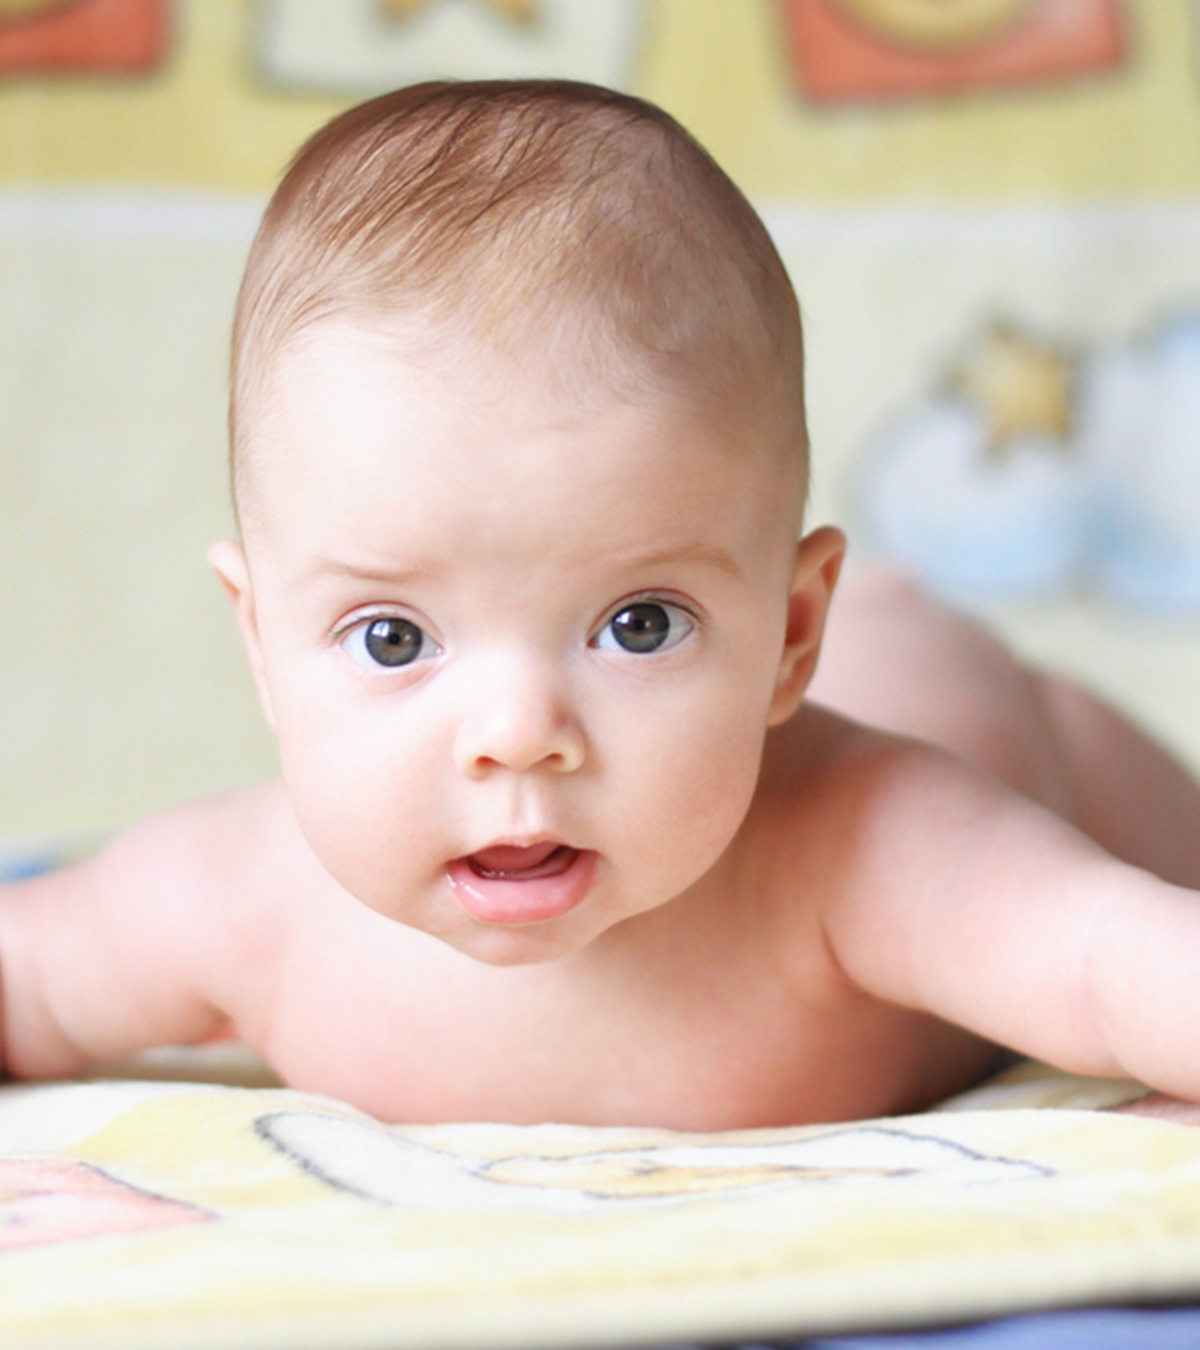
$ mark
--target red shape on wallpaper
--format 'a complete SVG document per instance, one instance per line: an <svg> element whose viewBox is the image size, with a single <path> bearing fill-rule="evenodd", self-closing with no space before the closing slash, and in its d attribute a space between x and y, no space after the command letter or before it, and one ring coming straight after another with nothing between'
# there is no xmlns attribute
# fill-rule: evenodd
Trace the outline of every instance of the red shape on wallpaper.
<svg viewBox="0 0 1200 1350"><path fill-rule="evenodd" d="M793 67L802 92L813 101L868 101L1052 81L1118 66L1124 61L1124 30L1119 0L915 0L781 0Z"/></svg>
<svg viewBox="0 0 1200 1350"><path fill-rule="evenodd" d="M0 73L110 73L143 72L159 65L167 46L167 17L165 0L40 0L30 0L0 6Z"/></svg>

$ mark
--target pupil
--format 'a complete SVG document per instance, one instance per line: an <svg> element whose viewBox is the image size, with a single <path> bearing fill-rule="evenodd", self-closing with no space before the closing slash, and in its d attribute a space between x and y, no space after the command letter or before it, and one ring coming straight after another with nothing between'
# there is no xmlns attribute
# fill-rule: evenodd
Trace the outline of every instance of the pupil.
<svg viewBox="0 0 1200 1350"><path fill-rule="evenodd" d="M382 665L393 667L410 663L419 653L422 641L422 631L414 624L401 618L389 618L374 621L368 626L365 637L366 648L373 660Z"/></svg>
<svg viewBox="0 0 1200 1350"><path fill-rule="evenodd" d="M657 649L667 638L670 627L669 616L663 606L650 603L634 604L620 613L612 621L611 627L619 645L632 652L648 652Z"/></svg>

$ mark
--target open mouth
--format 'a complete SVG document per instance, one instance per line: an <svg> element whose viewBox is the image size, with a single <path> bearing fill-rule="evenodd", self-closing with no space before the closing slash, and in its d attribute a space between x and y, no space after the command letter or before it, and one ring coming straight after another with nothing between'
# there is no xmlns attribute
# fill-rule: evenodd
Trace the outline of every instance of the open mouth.
<svg viewBox="0 0 1200 1350"><path fill-rule="evenodd" d="M551 840L529 845L494 845L449 862L446 873L459 903L473 917L487 923L513 925L537 923L564 915L582 902L591 887L595 869L596 853Z"/></svg>
<svg viewBox="0 0 1200 1350"><path fill-rule="evenodd" d="M478 877L498 880L529 880L562 874L572 865L579 851L564 844L556 844L552 841L530 846L495 846L468 856L466 861Z"/></svg>

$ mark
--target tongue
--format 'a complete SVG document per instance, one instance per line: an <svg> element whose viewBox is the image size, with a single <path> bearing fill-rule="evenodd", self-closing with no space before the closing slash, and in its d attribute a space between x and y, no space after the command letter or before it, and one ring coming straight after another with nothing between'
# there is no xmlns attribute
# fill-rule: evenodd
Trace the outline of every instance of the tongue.
<svg viewBox="0 0 1200 1350"><path fill-rule="evenodd" d="M469 861L473 869L480 873L490 875L502 875L525 874L540 868L550 860L552 855L562 849L564 853L568 852L564 846L551 841L529 846L509 846L499 845L484 849L470 856Z"/></svg>

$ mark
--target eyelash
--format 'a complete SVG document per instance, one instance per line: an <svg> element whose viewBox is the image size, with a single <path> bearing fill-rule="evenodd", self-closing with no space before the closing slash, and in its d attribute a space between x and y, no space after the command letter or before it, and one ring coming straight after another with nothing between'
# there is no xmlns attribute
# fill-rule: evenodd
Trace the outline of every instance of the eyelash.
<svg viewBox="0 0 1200 1350"><path fill-rule="evenodd" d="M698 614L690 607L674 597L654 592L648 592L627 597L614 607L591 640L589 645L602 647L606 650L619 650L629 655L648 655L658 651L667 652L680 645L696 629L700 622ZM601 643L602 636L610 631L611 624L625 612L635 608L640 605L661 607L670 614L682 616L686 624L685 632L674 637L666 647L657 647L638 653L617 643L615 648Z"/></svg>
<svg viewBox="0 0 1200 1350"><path fill-rule="evenodd" d="M670 651L686 640L699 624L699 617L693 609L676 598L652 592L628 596L615 606L589 641L589 646L622 652L628 655L648 655L658 651ZM380 609L358 615L333 631L332 639L362 667L378 671L399 670L427 659L441 650L435 639L416 621L389 609ZM618 642L610 646L601 640L619 616L641 605L660 607L673 616L682 616L686 627L682 634L673 635L670 629L665 640L666 646L657 645L639 652ZM393 667L375 659L365 650L360 653L349 651L351 640L357 638L364 644L373 625L387 620L410 624L421 633L423 640L421 650L408 661L397 662ZM426 653L425 647L433 647L434 653Z"/></svg>
<svg viewBox="0 0 1200 1350"><path fill-rule="evenodd" d="M365 669L382 672L394 672L422 662L442 649L423 626L407 616L386 608L358 614L348 622L339 626L332 634L332 640L358 664ZM393 667L384 662L375 660L365 648L367 636L373 625L390 621L408 624L421 633L423 639L421 649L411 660L396 663ZM351 642L356 639L365 647L361 652L351 651ZM432 647L432 653L425 650Z"/></svg>

